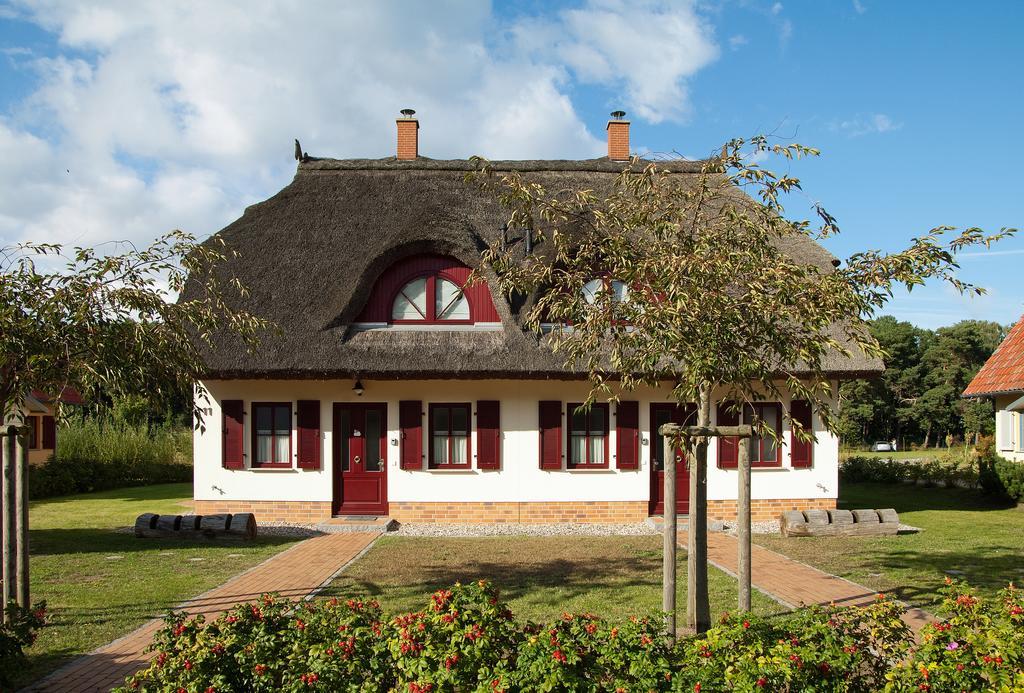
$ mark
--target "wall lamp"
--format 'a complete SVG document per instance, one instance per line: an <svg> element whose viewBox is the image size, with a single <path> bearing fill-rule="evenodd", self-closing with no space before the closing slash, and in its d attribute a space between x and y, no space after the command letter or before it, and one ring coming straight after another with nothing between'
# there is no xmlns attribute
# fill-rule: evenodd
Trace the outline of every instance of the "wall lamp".
<svg viewBox="0 0 1024 693"><path fill-rule="evenodd" d="M355 382L352 389L356 396L362 396L365 390L360 378L356 378Z"/></svg>

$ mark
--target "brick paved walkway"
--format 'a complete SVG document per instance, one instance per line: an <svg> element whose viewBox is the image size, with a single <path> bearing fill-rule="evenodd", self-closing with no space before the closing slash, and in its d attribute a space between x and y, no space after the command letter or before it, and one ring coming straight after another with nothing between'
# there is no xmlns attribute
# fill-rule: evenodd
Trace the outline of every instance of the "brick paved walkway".
<svg viewBox="0 0 1024 693"><path fill-rule="evenodd" d="M753 586L791 607L806 605L834 603L841 606L869 604L876 599L876 592L845 579L822 571L755 544L752 549L752 582ZM738 561L738 541L733 535L717 532L708 532L708 561L729 574L736 575ZM935 621L934 616L920 609L909 608L902 619L916 632L926 623ZM678 533L680 545L685 549L687 536L685 531Z"/></svg>
<svg viewBox="0 0 1024 693"><path fill-rule="evenodd" d="M257 599L262 593L275 592L290 598L300 598L314 592L372 543L380 535L376 533L330 533L311 538L274 556L216 588L181 605L179 609L211 618L239 603ZM143 651L163 622L156 618L122 638L74 661L33 685L26 691L59 691L63 693L105 692L124 683L124 678L147 665L149 656Z"/></svg>

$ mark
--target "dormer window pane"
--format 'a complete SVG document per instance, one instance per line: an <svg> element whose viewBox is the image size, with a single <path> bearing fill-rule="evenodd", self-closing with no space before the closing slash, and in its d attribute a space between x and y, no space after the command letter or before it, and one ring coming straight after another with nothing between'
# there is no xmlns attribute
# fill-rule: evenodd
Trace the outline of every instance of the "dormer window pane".
<svg viewBox="0 0 1024 693"><path fill-rule="evenodd" d="M597 295L603 288L604 281L600 279L593 279L584 284L583 289L583 297L588 303L592 304L596 301Z"/></svg>
<svg viewBox="0 0 1024 693"><path fill-rule="evenodd" d="M427 278L418 278L406 284L395 299L392 311L392 319L399 320L425 320L427 304Z"/></svg>
<svg viewBox="0 0 1024 693"><path fill-rule="evenodd" d="M611 282L612 300L617 303L621 303L627 301L629 296L629 291L627 285L623 282L615 280Z"/></svg>
<svg viewBox="0 0 1024 693"><path fill-rule="evenodd" d="M444 279L438 279L437 284L435 310L438 320L470 320L469 304L462 290L454 283Z"/></svg>

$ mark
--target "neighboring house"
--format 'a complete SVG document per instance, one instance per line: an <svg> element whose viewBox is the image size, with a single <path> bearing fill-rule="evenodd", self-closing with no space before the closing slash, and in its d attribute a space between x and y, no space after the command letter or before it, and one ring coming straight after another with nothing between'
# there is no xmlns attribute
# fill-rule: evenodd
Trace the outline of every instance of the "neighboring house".
<svg viewBox="0 0 1024 693"><path fill-rule="evenodd" d="M979 371L963 393L963 397L988 397L993 398L996 412L996 450L1003 457L1024 462L1024 317L1022 317Z"/></svg>
<svg viewBox="0 0 1024 693"><path fill-rule="evenodd" d="M508 298L499 291L488 267L482 270L486 282L464 286L484 247L503 238L521 253L532 252L532 241L520 230L505 230L503 210L491 197L463 181L470 161L426 159L417 155L418 121L403 117L398 124L398 156L375 160L301 159L294 180L272 198L252 206L217 235L237 254L219 270L237 276L250 292L242 306L275 322L282 329L251 354L229 333L214 334L215 348L205 355L207 372L196 394L208 417L194 439L196 513L253 511L261 521L319 521L335 515L389 515L401 521L472 522L635 522L662 511L663 452L657 426L685 415L670 403L668 387L627 393L619 404L597 404L586 414L574 412L589 390L583 373L573 372L521 323L533 297ZM791 508L835 508L838 482L838 444L804 402L783 399L756 403L756 411L779 430L783 445L756 439L753 456L753 517L763 521ZM515 170L549 186L608 189L629 157L628 121L609 122L609 158L581 161L497 161L495 170ZM711 444L708 483L711 516L723 518L736 516L736 441ZM879 361L835 354L829 358L830 377L838 380L875 374L883 368ZM787 240L790 254L832 272L832 256L808 238ZM789 429L788 411L817 433L815 444L793 443ZM680 177L697 173L698 163L664 163ZM679 511L688 510L686 469L681 465ZM719 424L738 423L718 406L712 416Z"/></svg>
<svg viewBox="0 0 1024 693"><path fill-rule="evenodd" d="M23 419L28 429L28 464L40 464L46 461L54 452L56 448L57 430L54 412L55 399L35 389L27 398L22 413ZM60 401L67 404L82 404L81 398L77 392L67 387L59 397ZM13 417L8 417L8 423L16 423Z"/></svg>

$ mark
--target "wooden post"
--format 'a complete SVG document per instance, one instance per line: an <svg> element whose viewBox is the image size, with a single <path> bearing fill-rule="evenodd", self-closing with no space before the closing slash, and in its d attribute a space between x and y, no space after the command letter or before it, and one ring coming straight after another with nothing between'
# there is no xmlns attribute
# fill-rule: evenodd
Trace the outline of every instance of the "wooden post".
<svg viewBox="0 0 1024 693"><path fill-rule="evenodd" d="M738 495L737 512L738 554L738 607L740 611L751 611L751 514L751 490L750 437L740 437L738 441Z"/></svg>
<svg viewBox="0 0 1024 693"><path fill-rule="evenodd" d="M663 605L662 609L665 613L665 624L666 634L672 644L676 641L676 586L677 524L676 486L677 480L673 436L667 435L662 431L664 444L663 543Z"/></svg>
<svg viewBox="0 0 1024 693"><path fill-rule="evenodd" d="M16 550L16 582L15 589L19 606L25 609L30 609L29 566L29 542L28 529L29 525L28 510L28 449L29 445L27 435L17 436L17 456L15 480L15 514L16 536L15 540Z"/></svg>
<svg viewBox="0 0 1024 693"><path fill-rule="evenodd" d="M10 623L10 614L7 608L9 603L14 599L15 569L15 542L14 538L15 526L15 471L17 443L17 428L9 425L4 431L3 439L2 472L0 500L2 504L2 522L0 522L0 551L2 551L2 605L5 623Z"/></svg>
<svg viewBox="0 0 1024 693"><path fill-rule="evenodd" d="M707 438L697 438L694 450L692 472L690 476L690 511L688 521L688 567L687 626L702 634L710 628L710 609L708 588L707 537Z"/></svg>

